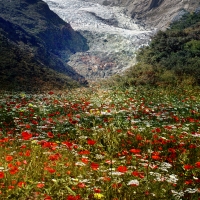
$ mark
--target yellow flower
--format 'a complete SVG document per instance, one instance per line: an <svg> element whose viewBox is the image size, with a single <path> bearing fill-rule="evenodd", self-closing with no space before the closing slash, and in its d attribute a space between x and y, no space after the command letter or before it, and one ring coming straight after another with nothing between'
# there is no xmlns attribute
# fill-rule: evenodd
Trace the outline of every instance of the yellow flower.
<svg viewBox="0 0 200 200"><path fill-rule="evenodd" d="M26 95L25 93L20 93L20 95L23 99Z"/></svg>
<svg viewBox="0 0 200 200"><path fill-rule="evenodd" d="M96 199L100 199L104 198L104 195L99 193L94 193L94 198Z"/></svg>

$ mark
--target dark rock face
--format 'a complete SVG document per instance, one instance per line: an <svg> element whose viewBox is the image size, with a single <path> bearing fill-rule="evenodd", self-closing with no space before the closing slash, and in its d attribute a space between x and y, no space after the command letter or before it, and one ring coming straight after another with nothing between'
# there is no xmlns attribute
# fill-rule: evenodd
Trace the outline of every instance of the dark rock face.
<svg viewBox="0 0 200 200"><path fill-rule="evenodd" d="M70 55L74 54L75 52L82 51L86 51L88 48L86 39L79 33L74 31L69 24L65 22L61 19L53 12L49 8L47 4L40 0L0 0L0 36L2 42L6 42L13 46L24 54L25 51L30 58L31 56L30 62L33 61L36 63L40 63L41 66L45 67L50 68L58 72L63 73L75 80L82 80L84 83L84 78L76 72L69 66L66 63ZM1 58L2 51L0 53L0 62Z"/></svg>
<svg viewBox="0 0 200 200"><path fill-rule="evenodd" d="M151 2L150 0L149 10L153 9L154 8L161 6L159 5L165 0L152 0Z"/></svg>

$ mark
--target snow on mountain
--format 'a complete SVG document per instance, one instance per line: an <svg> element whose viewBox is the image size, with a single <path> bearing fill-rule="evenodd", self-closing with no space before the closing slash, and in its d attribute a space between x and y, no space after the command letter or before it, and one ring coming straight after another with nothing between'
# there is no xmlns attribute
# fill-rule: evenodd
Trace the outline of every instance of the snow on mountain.
<svg viewBox="0 0 200 200"><path fill-rule="evenodd" d="M44 0L54 12L58 14L63 20L71 24L72 28L80 32L88 40L89 50L86 52L77 53L71 56L68 62L76 71L87 78L87 79L102 78L121 72L135 63L135 51L142 46L148 44L150 36L152 35L155 30L146 30L145 26L138 21L135 21L126 15L125 8L112 6L104 6L97 3L87 2L83 0Z"/></svg>

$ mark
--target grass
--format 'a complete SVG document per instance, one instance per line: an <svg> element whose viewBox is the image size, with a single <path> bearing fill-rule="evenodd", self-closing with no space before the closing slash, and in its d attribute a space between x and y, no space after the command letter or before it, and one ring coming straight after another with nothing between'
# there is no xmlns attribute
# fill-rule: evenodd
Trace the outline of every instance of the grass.
<svg viewBox="0 0 200 200"><path fill-rule="evenodd" d="M174 200L178 199L191 200L199 200L200 184L200 94L198 87L186 89L182 88L171 89L139 87L131 87L127 89L117 89L109 88L105 89L93 87L77 89L72 91L57 91L38 94L15 93L11 94L2 93L0 99L0 199L16 199L21 200L34 199L85 200L89 199L120 200L154 200L159 199Z"/></svg>

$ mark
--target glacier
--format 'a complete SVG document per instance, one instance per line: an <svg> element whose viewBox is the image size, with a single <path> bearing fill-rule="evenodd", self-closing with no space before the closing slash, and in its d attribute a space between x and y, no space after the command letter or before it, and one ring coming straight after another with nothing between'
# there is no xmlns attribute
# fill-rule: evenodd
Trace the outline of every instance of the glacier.
<svg viewBox="0 0 200 200"><path fill-rule="evenodd" d="M104 6L94 2L89 2L82 0L44 0L50 8L53 11L65 21L71 25L73 29L80 32L87 40L89 48L88 52L79 52L71 56L67 63L75 69L79 73L89 80L108 77L114 74L121 73L126 69L135 64L135 53L140 47L148 45L151 36L155 33L156 29L147 29L141 21L137 21L127 16L124 7Z"/></svg>

